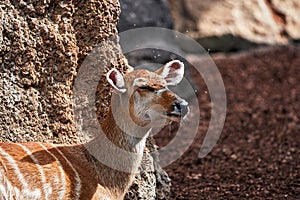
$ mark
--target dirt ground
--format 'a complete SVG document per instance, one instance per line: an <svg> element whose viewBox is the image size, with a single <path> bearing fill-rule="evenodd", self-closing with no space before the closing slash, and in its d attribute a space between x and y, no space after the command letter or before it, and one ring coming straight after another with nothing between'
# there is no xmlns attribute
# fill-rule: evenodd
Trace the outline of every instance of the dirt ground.
<svg viewBox="0 0 300 200"><path fill-rule="evenodd" d="M196 82L203 88L198 94L200 104L201 118L198 134L193 144L180 159L165 168L172 180L171 199L268 199L300 199L300 111L299 107L300 97L300 45L285 47L276 47L260 50L255 50L237 55L219 56L212 56L222 75L227 95L227 115L225 125L221 137L211 153L203 159L198 158L199 149L207 130L210 117L210 107L209 94L205 93L205 85L200 77L195 78ZM175 133L161 133L155 137L160 147L170 142ZM185 132L189 135L189 129L185 128Z"/></svg>

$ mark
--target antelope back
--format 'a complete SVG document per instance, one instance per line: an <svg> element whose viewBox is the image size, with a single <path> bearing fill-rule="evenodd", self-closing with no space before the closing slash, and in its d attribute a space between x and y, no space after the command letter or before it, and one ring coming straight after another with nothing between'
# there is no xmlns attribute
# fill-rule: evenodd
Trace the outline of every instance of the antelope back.
<svg viewBox="0 0 300 200"><path fill-rule="evenodd" d="M0 199L28 199L32 200L39 199L92 199L94 195L97 195L97 190L99 189L98 180L93 177L97 177L94 171L84 157L84 148L80 146L56 146L51 144L39 143L0 143ZM104 188L101 193L105 194ZM84 190L81 189L85 186Z"/></svg>

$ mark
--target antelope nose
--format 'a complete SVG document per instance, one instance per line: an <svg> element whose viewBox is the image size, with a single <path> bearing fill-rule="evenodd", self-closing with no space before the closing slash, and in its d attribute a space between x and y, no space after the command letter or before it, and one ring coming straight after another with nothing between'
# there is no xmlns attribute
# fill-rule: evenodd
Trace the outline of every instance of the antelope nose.
<svg viewBox="0 0 300 200"><path fill-rule="evenodd" d="M173 112L179 115L184 116L188 113L188 102L184 101L186 100L181 100L179 101L175 101L177 102L173 103Z"/></svg>

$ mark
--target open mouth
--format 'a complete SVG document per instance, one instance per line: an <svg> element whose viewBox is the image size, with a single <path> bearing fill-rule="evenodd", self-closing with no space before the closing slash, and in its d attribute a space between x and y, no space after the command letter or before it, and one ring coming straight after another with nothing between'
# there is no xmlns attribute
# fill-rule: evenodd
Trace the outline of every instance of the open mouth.
<svg viewBox="0 0 300 200"><path fill-rule="evenodd" d="M177 113L166 113L166 116L170 117L181 118L181 114Z"/></svg>
<svg viewBox="0 0 300 200"><path fill-rule="evenodd" d="M163 114L169 118L169 119L173 121L177 121L183 119L185 119L188 113L189 113L189 109L187 106L186 111L182 112L178 111L178 113L176 110L171 112L166 112Z"/></svg>
<svg viewBox="0 0 300 200"><path fill-rule="evenodd" d="M168 119L172 121L179 121L182 117L181 113L175 112L169 112L171 113L167 112L169 113L165 113L165 117L166 115Z"/></svg>
<svg viewBox="0 0 300 200"><path fill-rule="evenodd" d="M157 112L157 114L156 112L157 116L161 116L159 117L165 119L169 122L172 121L179 122L182 118L182 114L177 112L170 112L164 111L166 112L160 112L162 113ZM153 116L152 117L155 117L153 118L150 117L152 116L151 115L147 115L147 120L151 121L157 117Z"/></svg>

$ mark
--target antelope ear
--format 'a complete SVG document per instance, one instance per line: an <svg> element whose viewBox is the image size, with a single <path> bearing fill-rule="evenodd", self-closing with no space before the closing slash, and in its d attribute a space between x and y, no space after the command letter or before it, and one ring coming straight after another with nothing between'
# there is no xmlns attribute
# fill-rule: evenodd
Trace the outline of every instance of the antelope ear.
<svg viewBox="0 0 300 200"><path fill-rule="evenodd" d="M110 70L106 75L107 80L117 93L125 93L126 91L124 81L124 79L122 75L118 70L113 68L113 69Z"/></svg>
<svg viewBox="0 0 300 200"><path fill-rule="evenodd" d="M166 81L168 85L176 85L181 82L182 79L184 74L184 63L178 60L174 60L167 63L162 67L155 72L156 73L162 76Z"/></svg>

